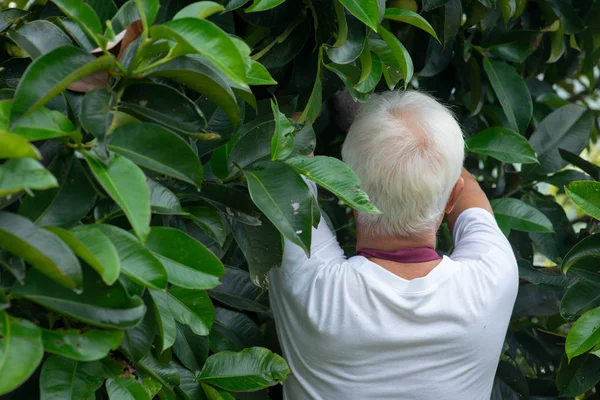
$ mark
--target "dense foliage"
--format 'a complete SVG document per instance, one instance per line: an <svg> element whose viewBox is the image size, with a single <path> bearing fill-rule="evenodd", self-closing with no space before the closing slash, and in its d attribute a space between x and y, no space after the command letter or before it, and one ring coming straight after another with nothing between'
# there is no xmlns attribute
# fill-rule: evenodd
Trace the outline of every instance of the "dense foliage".
<svg viewBox="0 0 600 400"><path fill-rule="evenodd" d="M518 256L522 283L494 386L493 399L594 397L600 378L600 232L600 168L579 155L596 140L599 112L600 4L593 0L302 0L228 0L195 2L188 0L69 0L1 1L1 10L0 169L0 394L7 398L214 399L278 399L277 385L290 371L280 356L268 301L268 269L281 266L282 235L309 253L311 226L323 218L334 227L349 256L353 253L353 224L349 207L376 213L352 172L336 158L355 105L377 91L411 86L425 90L452 106L463 127L470 152L465 164L492 198L496 219L512 243ZM443 224L439 237L439 251L451 252L451 236ZM327 189L315 200L301 174ZM564 213L564 203L586 211Z"/></svg>

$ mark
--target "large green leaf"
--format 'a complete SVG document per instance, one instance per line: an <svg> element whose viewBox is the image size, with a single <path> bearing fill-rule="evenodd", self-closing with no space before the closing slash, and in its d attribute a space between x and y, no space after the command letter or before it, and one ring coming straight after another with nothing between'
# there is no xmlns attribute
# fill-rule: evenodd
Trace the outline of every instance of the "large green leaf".
<svg viewBox="0 0 600 400"><path fill-rule="evenodd" d="M209 100L217 105L224 110L234 123L238 122L240 118L240 112L233 92L227 82L227 77L223 75L220 71L211 65L208 61L201 57L182 56L154 69L149 72L150 75L169 78L205 95Z"/></svg>
<svg viewBox="0 0 600 400"><path fill-rule="evenodd" d="M14 124L27 115L41 107L73 83L94 73L102 71L107 71L113 68L116 59L111 55L106 55L97 58L83 50L72 46L63 46L41 56L32 62L24 73L16 90L11 117L11 122ZM78 2L77 0L68 1Z"/></svg>
<svg viewBox="0 0 600 400"><path fill-rule="evenodd" d="M50 226L69 227L74 225L90 211L96 200L96 192L90 183L78 159L74 156L57 158L50 167L50 172L56 177L59 187L39 192L32 196L25 197L19 209L19 214L27 217L40 226Z"/></svg>
<svg viewBox="0 0 600 400"><path fill-rule="evenodd" d="M162 263L168 274L169 283L189 289L206 289L216 287L219 283L219 277L223 275L224 270L220 260L201 243L192 238L184 232L174 228L162 227L153 227L145 245L156 257Z"/></svg>
<svg viewBox="0 0 600 400"><path fill-rule="evenodd" d="M600 219L600 182L577 181L569 184L564 190L574 203L595 219Z"/></svg>
<svg viewBox="0 0 600 400"><path fill-rule="evenodd" d="M65 358L57 355L53 355L47 359L41 369L40 382L40 400L67 400L86 399L93 398L94 394L100 387L104 381L104 371L101 363L97 362L82 362Z"/></svg>
<svg viewBox="0 0 600 400"><path fill-rule="evenodd" d="M97 224L95 227L103 232L111 241L115 247L119 256L121 271L134 281L143 286L154 289L164 289L167 284L167 274L162 264L130 233L112 225Z"/></svg>
<svg viewBox="0 0 600 400"><path fill-rule="evenodd" d="M534 151L527 140L522 136L509 129L501 127L490 127L481 132L476 135L472 136L465 141L469 151L491 156L501 161L509 163L537 163L537 159Z"/></svg>
<svg viewBox="0 0 600 400"><path fill-rule="evenodd" d="M151 303L150 295L144 292L145 303L148 308L141 322L131 329L126 330L119 349L126 357L133 361L139 360L150 352L155 339L155 335L157 326L157 321L155 318L155 313L149 310Z"/></svg>
<svg viewBox="0 0 600 400"><path fill-rule="evenodd" d="M558 369L556 377L556 385L561 396L575 397L593 388L600 380L600 375L597 373L600 368L600 358L591 354L587 354L575 358L569 361L566 355L563 358Z"/></svg>
<svg viewBox="0 0 600 400"><path fill-rule="evenodd" d="M115 350L119 345L123 337L123 331L88 330L84 332L76 330L44 330L42 334L42 338L45 351L78 361L94 361L102 359L108 354L110 350Z"/></svg>
<svg viewBox="0 0 600 400"><path fill-rule="evenodd" d="M59 111L49 109L45 107L42 107L20 119L11 130L11 132L18 134L28 140L32 141L63 137L68 136L79 142L81 141L81 133L77 131L75 126L64 114ZM12 108L13 102L2 102L3 109L7 105Z"/></svg>
<svg viewBox="0 0 600 400"><path fill-rule="evenodd" d="M245 12L259 12L268 10L276 7L284 2L286 0L254 0L252 5L245 10Z"/></svg>
<svg viewBox="0 0 600 400"><path fill-rule="evenodd" d="M201 369L208 356L209 350L209 344L208 337L196 335L187 325L177 324L177 329L175 342L173 348L174 353L185 367L193 371L197 371Z"/></svg>
<svg viewBox="0 0 600 400"><path fill-rule="evenodd" d="M145 27L149 27L153 24L157 17L160 5L159 0L134 0L137 6L142 20Z"/></svg>
<svg viewBox="0 0 600 400"><path fill-rule="evenodd" d="M195 103L178 91L170 86L148 82L144 82L127 86L121 97L118 109L144 121L154 122L167 128L179 131L190 135L199 134L205 126L204 118L200 110Z"/></svg>
<svg viewBox="0 0 600 400"><path fill-rule="evenodd" d="M129 369L125 369L125 366L118 361L106 358L102 361L105 371L108 376L106 383L106 388L109 398L109 399L124 400L151 400L150 396Z"/></svg>
<svg viewBox="0 0 600 400"><path fill-rule="evenodd" d="M16 23L23 17L30 13L27 11L16 8L7 8L0 11L0 32L3 32L15 23Z"/></svg>
<svg viewBox="0 0 600 400"><path fill-rule="evenodd" d="M194 373L187 369L177 363L173 363L175 367L178 371L180 376L180 382L179 386L174 387L174 389L178 395L182 397L185 400L205 400L205 397L202 391L202 388L200 384L196 379Z"/></svg>
<svg viewBox="0 0 600 400"><path fill-rule="evenodd" d="M153 180L148 178L147 181L150 193L150 200L152 212L156 214L169 215L181 215L185 214L177 197L171 190Z"/></svg>
<svg viewBox="0 0 600 400"><path fill-rule="evenodd" d="M82 294L77 294L49 280L43 275L35 271L28 271L26 280L23 286L18 285L13 288L13 295L21 296L40 304L45 307L95 326L120 329L131 328L138 324L144 315L146 308L142 300L137 297L130 297L118 281L110 287L105 285L94 271L84 268L83 290Z"/></svg>
<svg viewBox="0 0 600 400"><path fill-rule="evenodd" d="M388 46L390 51L401 71L404 82L404 87L406 88L413 77L414 67L410 55L402 43L389 31L380 25L377 31L378 33Z"/></svg>
<svg viewBox="0 0 600 400"><path fill-rule="evenodd" d="M310 157L298 156L286 161L287 164L292 166L297 172L303 175L307 178L317 183L333 193L350 206L362 212L368 213L379 214L380 212L369 200L368 195L360 189L360 182L349 166L337 159L331 157L321 156Z"/></svg>
<svg viewBox="0 0 600 400"><path fill-rule="evenodd" d="M579 262L587 258L600 258L600 234L594 234L577 243L569 252L562 261L561 270L565 273L573 266Z"/></svg>
<svg viewBox="0 0 600 400"><path fill-rule="evenodd" d="M394 90L397 84L403 77L402 68L399 61L386 42L380 39L369 39L369 47L380 59L382 63L382 73L390 90Z"/></svg>
<svg viewBox="0 0 600 400"><path fill-rule="evenodd" d="M238 167L244 168L255 162L263 159L272 154L273 141L275 140L274 131L276 128L276 122L272 121L267 121L258 124L243 135L233 146L229 154L228 161L230 171L230 175L236 175L239 171ZM288 142L283 143L286 153L289 149L287 146Z"/></svg>
<svg viewBox="0 0 600 400"><path fill-rule="evenodd" d="M278 83L275 81L267 69L263 65L258 62L252 60L251 63L250 69L247 73L247 80L249 85L257 86L260 85L274 85Z"/></svg>
<svg viewBox="0 0 600 400"><path fill-rule="evenodd" d="M377 0L340 0L340 3L342 3L348 11L361 21L372 29L377 32L379 23L381 19L380 16L380 8Z"/></svg>
<svg viewBox="0 0 600 400"><path fill-rule="evenodd" d="M127 158L115 154L109 165L104 165L99 161L90 153L86 152L82 152L95 177L110 196L124 212L138 237L143 242L148 235L150 230L149 225L151 213L149 195L149 190L146 184L144 173L131 161Z"/></svg>
<svg viewBox="0 0 600 400"><path fill-rule="evenodd" d="M119 276L121 268L117 250L109 238L99 229L94 225L84 225L71 231L67 231L58 227L45 227L57 236L70 247L73 252L98 272L106 284L111 285L116 281Z"/></svg>
<svg viewBox="0 0 600 400"><path fill-rule="evenodd" d="M197 376L199 381L209 383L213 385L228 390L237 391L251 391L274 385L286 378L290 371L284 359L268 350L263 348L253 347L244 350L238 353L230 352L221 352L213 355L208 358L202 370Z"/></svg>
<svg viewBox="0 0 600 400"><path fill-rule="evenodd" d="M228 306L241 310L260 312L269 312L269 307L257 301L259 294L259 287L251 281L249 273L240 269L227 266L225 274L222 278L222 284L209 291L209 295L213 298Z"/></svg>
<svg viewBox="0 0 600 400"><path fill-rule="evenodd" d="M484 58L483 62L483 66L496 96L500 104L509 123L509 128L514 131L524 135L531 119L533 111L531 96L527 87L521 76L509 65L501 61Z"/></svg>
<svg viewBox="0 0 600 400"><path fill-rule="evenodd" d="M205 231L207 235L221 246L224 244L227 233L223 219L215 209L210 207L186 207L185 212L187 213L186 217L189 218Z"/></svg>
<svg viewBox="0 0 600 400"><path fill-rule="evenodd" d="M101 45L102 41L100 39L102 33L102 24L92 7L84 2L77 0L52 0L59 8L63 13L78 23L85 33L97 43Z"/></svg>
<svg viewBox="0 0 600 400"><path fill-rule="evenodd" d="M174 365L170 363L158 359L150 352L134 364L139 369L143 370L162 385L163 391L167 391L168 393L174 395L169 385L179 385L179 375Z"/></svg>
<svg viewBox="0 0 600 400"><path fill-rule="evenodd" d="M282 160L288 157L294 149L294 127L287 117L280 111L278 106L275 102L271 100L271 105L273 112L275 123L275 131L271 143L270 153L273 161Z"/></svg>
<svg viewBox="0 0 600 400"><path fill-rule="evenodd" d="M212 15L220 12L224 10L224 8L221 4L210 1L198 1L187 6L178 11L172 19L178 19L190 17L197 18L206 18Z"/></svg>
<svg viewBox="0 0 600 400"><path fill-rule="evenodd" d="M575 317L600 306L600 284L590 279L583 279L570 287L561 300L560 314L567 320L571 320Z"/></svg>
<svg viewBox="0 0 600 400"><path fill-rule="evenodd" d="M560 156L559 149L566 150L575 154L579 154L587 144L591 133L594 118L593 113L585 108L575 104L568 104L551 113L540 124L530 138L530 144L537 154L540 165L535 171L541 174L555 172L563 167L568 163Z"/></svg>
<svg viewBox="0 0 600 400"><path fill-rule="evenodd" d="M491 204L495 215L502 217L507 218L511 229L527 232L553 232L553 226L551 221L542 213L535 208L520 200L511 198L492 199Z"/></svg>
<svg viewBox="0 0 600 400"><path fill-rule="evenodd" d="M23 25L14 31L12 30L7 33L7 36L26 52L32 59L36 58L53 50L58 47L72 44L70 38L58 27L49 21L43 20L35 20Z"/></svg>
<svg viewBox="0 0 600 400"><path fill-rule="evenodd" d="M29 157L38 159L42 157L36 147L28 142L28 140L17 134L6 132L0 132L0 157L4 159L11 158L22 158Z"/></svg>
<svg viewBox="0 0 600 400"><path fill-rule="evenodd" d="M5 250L23 259L31 265L55 281L68 288L80 288L82 281L82 274L80 264L71 250L54 234L38 227L24 217L11 213L0 211L0 248Z"/></svg>
<svg viewBox="0 0 600 400"><path fill-rule="evenodd" d="M176 134L158 125L147 123L135 123L122 126L114 131L110 141L109 148L113 151L125 157L143 167L190 183L199 187L202 183L203 173L202 165L197 155L188 143Z"/></svg>
<svg viewBox="0 0 600 400"><path fill-rule="evenodd" d="M600 306L585 313L577 320L568 333L565 344L565 350L569 360L589 350L597 344L600 340Z"/></svg>
<svg viewBox="0 0 600 400"><path fill-rule="evenodd" d="M575 166L579 168L591 176L595 181L600 181L600 167L592 163L573 153L563 149L559 149L559 153L562 158Z"/></svg>
<svg viewBox="0 0 600 400"><path fill-rule="evenodd" d="M199 194L196 190L192 195L186 195L194 199L200 199L208 203L227 215L234 219L250 225L256 226L262 224L258 218L259 213L249 196L245 193L229 186L213 184L205 184Z"/></svg>
<svg viewBox="0 0 600 400"><path fill-rule="evenodd" d="M347 28L348 30L346 39L340 47L326 47L327 56L335 63L342 64L347 64L352 62L359 58L365 47L367 35L367 29L363 23L348 15L347 20Z"/></svg>
<svg viewBox="0 0 600 400"><path fill-rule="evenodd" d="M151 28L150 33L153 38L170 40L178 43L183 54L188 53L197 53L202 55L209 59L212 63L233 80L242 86L246 86L246 67L243 59L232 40L227 34L214 24L207 20L191 18L185 18L170 21L162 25L155 26Z"/></svg>
<svg viewBox="0 0 600 400"><path fill-rule="evenodd" d="M177 321L190 327L194 333L203 336L208 335L214 319L214 309L207 293L202 290L193 290L176 287L171 287L168 292L168 297L169 307L173 316Z"/></svg>
<svg viewBox="0 0 600 400"><path fill-rule="evenodd" d="M252 200L258 207L286 238L303 249L307 255L310 253L312 214L311 208L312 194L306 183L302 179L290 166L282 163L265 163L256 166L253 170L244 172Z"/></svg>
<svg viewBox="0 0 600 400"><path fill-rule="evenodd" d="M56 178L37 161L30 158L17 158L0 165L0 197L21 192L21 191L30 189L41 190L52 188L58 186ZM5 134L0 134L0 142L3 135Z"/></svg>
<svg viewBox="0 0 600 400"><path fill-rule="evenodd" d="M169 308L167 295L165 291L149 290L150 295L152 299L155 316L162 340L161 347L161 352L173 346L176 339L176 324Z"/></svg>
<svg viewBox="0 0 600 400"><path fill-rule="evenodd" d="M402 22L407 23L425 31L439 41L438 37L435 31L431 25L421 16L413 11L401 8L387 8L385 11L384 18Z"/></svg>
<svg viewBox="0 0 600 400"><path fill-rule="evenodd" d="M0 309L0 396L13 390L25 382L37 368L43 357L43 348L40 329L30 321L16 319L11 317L4 311Z"/></svg>
<svg viewBox="0 0 600 400"><path fill-rule="evenodd" d="M223 351L241 351L248 347L265 346L265 337L259 326L246 314L219 307L216 307L215 320L210 335L210 349L215 353Z"/></svg>
<svg viewBox="0 0 600 400"><path fill-rule="evenodd" d="M235 221L232 226L232 230L234 238L244 255L247 262L251 280L255 285L265 288L268 286L268 273L271 268L281 267L282 261L283 249L281 241L281 235L277 229L265 216L261 216L260 226L253 226Z"/></svg>
<svg viewBox="0 0 600 400"><path fill-rule="evenodd" d="M316 119L317 119L321 112L322 96L322 86L321 65L323 61L322 56L322 50L320 50L319 53L317 72L311 93L305 108L297 122L302 124L307 122L310 123L314 123Z"/></svg>

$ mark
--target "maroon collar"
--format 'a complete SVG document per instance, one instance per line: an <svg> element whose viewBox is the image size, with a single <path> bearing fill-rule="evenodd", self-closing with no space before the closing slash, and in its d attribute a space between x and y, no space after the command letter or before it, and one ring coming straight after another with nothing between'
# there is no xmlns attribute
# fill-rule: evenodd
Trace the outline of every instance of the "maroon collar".
<svg viewBox="0 0 600 400"><path fill-rule="evenodd" d="M398 262L401 263L420 263L437 260L442 258L436 251L430 248L420 247L422 248L410 248L397 250L390 252L371 249L362 249L358 251L357 255L369 258L375 258Z"/></svg>

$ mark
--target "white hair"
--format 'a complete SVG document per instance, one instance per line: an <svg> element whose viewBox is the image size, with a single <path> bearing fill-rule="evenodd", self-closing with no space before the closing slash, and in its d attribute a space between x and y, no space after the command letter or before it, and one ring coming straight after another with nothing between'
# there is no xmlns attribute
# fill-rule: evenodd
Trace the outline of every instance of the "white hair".
<svg viewBox="0 0 600 400"><path fill-rule="evenodd" d="M462 131L451 111L430 96L417 91L392 91L375 95L363 105L350 128L342 150L342 157L360 179L362 189L368 194L375 205L383 212L377 215L358 212L358 224L367 234L406 237L433 231L437 228L452 190L460 175L464 156L464 141Z"/></svg>

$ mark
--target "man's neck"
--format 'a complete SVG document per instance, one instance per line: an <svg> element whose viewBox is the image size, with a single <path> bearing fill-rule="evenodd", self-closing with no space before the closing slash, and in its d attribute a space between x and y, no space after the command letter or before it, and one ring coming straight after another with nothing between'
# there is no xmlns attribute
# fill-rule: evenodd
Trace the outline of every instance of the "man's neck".
<svg viewBox="0 0 600 400"><path fill-rule="evenodd" d="M357 240L356 249L371 249L383 251L392 251L410 248L421 248L423 247L435 249L436 243L436 234L433 232L413 237L394 237L378 235L369 235L362 233L360 229L357 229Z"/></svg>

